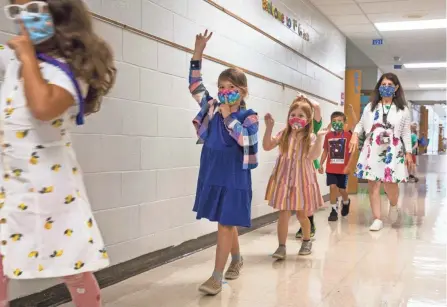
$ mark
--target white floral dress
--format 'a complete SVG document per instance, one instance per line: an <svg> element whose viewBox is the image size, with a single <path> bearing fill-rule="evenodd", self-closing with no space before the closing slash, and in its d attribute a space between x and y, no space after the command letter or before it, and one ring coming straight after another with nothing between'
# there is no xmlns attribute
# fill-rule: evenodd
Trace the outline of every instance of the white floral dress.
<svg viewBox="0 0 447 307"><path fill-rule="evenodd" d="M367 131L363 147L360 154L355 175L360 179L375 181L380 181L388 183L398 183L408 181L408 171L405 162L405 153L403 143L400 137L394 136L394 128L397 123L395 121L397 109L395 105L387 106L383 109L380 103L374 113L374 119L372 131ZM380 135L385 131L390 137L390 144L381 144ZM383 120L383 114L385 110L390 127L385 127ZM363 111L367 112L368 110Z"/></svg>
<svg viewBox="0 0 447 307"><path fill-rule="evenodd" d="M95 222L85 190L82 175L73 149L68 131L74 126L78 107L72 107L60 117L48 122L43 122L33 118L28 108L24 93L23 82L18 79L20 63L9 49L0 45L0 75L4 70L5 76L0 93L0 142L1 146L0 177L0 234L1 242L0 251L3 256L4 274L11 278L24 279L58 277L98 270L107 266L109 262L102 238ZM60 68L41 62L40 66L43 77L50 83L66 89L78 101L75 89L69 77ZM87 88L84 83L83 89L85 94Z"/></svg>

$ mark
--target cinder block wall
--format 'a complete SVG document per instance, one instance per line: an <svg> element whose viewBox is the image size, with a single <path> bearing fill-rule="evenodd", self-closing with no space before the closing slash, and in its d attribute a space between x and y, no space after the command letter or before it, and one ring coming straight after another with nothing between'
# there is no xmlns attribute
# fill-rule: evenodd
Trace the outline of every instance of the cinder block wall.
<svg viewBox="0 0 447 307"><path fill-rule="evenodd" d="M85 175L85 179L91 202L114 264L215 231L217 225L204 221L196 221L191 209L193 204L201 147L195 144L196 138L191 121L198 110L195 101L189 96L187 79L190 54L105 23L95 21L95 29L113 46L118 70L118 80L112 93L105 99L101 112L89 117L85 126L74 131L74 144ZM345 83L339 79L202 0L86 0L92 11L178 44L193 48L195 34L208 28L215 33L205 53L222 60L338 102ZM273 1L282 11L297 18L310 33L310 42L305 41L262 10L262 2L258 0L220 0L215 2L339 75L344 76L346 40L340 32L305 0ZM254 108L263 117L266 112L272 112L278 123L276 129L283 128L288 106L297 93L249 75L249 93L248 106ZM261 166L254 171L253 218L272 212L263 200L265 187L277 153L260 152ZM46 288L56 282L52 280L12 283L12 297L21 296ZM226 67L204 60L203 77L212 95L217 91L217 76ZM4 43L15 28L4 17L0 17L0 43ZM321 101L325 123L337 106ZM323 176L319 177L323 193L327 193ZM262 138L264 127L262 122L260 134Z"/></svg>

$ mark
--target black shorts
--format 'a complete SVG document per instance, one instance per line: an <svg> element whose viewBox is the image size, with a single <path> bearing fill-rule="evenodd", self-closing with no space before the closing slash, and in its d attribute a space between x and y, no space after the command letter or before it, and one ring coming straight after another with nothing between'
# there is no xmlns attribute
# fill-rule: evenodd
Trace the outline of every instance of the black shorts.
<svg viewBox="0 0 447 307"><path fill-rule="evenodd" d="M348 180L348 175L344 174L335 174L327 173L327 186L334 185L335 185L340 189L345 189L347 188Z"/></svg>

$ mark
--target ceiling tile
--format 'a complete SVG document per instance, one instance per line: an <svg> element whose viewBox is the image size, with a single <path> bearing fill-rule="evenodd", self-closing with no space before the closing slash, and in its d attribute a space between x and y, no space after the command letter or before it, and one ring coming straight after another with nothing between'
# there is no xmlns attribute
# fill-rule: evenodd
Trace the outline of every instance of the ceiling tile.
<svg viewBox="0 0 447 307"><path fill-rule="evenodd" d="M339 26L339 29L343 32L348 36L349 36L349 33L356 32L356 33L367 32L373 32L377 33L376 28L371 24L360 24L358 25L343 25Z"/></svg>
<svg viewBox="0 0 447 307"><path fill-rule="evenodd" d="M370 22L366 16L362 14L360 15L347 15L343 16L341 15L335 16L331 16L330 18L335 24L339 26L346 25L365 24L370 24Z"/></svg>
<svg viewBox="0 0 447 307"><path fill-rule="evenodd" d="M344 16L349 15L360 15L364 13L360 10L360 9L357 4L339 4L337 5L319 5L318 7L322 13L326 15L327 16L335 16L340 15Z"/></svg>
<svg viewBox="0 0 447 307"><path fill-rule="evenodd" d="M420 11L417 10L413 11L404 13L400 12L371 14L366 14L370 21L374 23L381 22L389 22L410 21L423 20L442 19L446 17L446 13L445 10ZM422 16L419 18L410 18L411 15L416 16Z"/></svg>
<svg viewBox="0 0 447 307"><path fill-rule="evenodd" d="M428 10L441 11L445 12L446 8L445 0L401 0L397 1L390 1L367 3L358 3L362 9L366 14L389 13L390 9L391 8L402 13L403 14L408 12L417 11Z"/></svg>
<svg viewBox="0 0 447 307"><path fill-rule="evenodd" d="M339 4L355 4L355 1L353 0L311 0L311 4L312 3L317 6L322 5Z"/></svg>

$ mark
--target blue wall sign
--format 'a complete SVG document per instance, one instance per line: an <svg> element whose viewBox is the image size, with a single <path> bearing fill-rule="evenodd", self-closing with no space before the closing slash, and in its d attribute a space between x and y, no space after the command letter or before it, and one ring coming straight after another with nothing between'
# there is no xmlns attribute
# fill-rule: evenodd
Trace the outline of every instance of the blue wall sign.
<svg viewBox="0 0 447 307"><path fill-rule="evenodd" d="M383 45L383 39L373 39L372 41L372 45Z"/></svg>
<svg viewBox="0 0 447 307"><path fill-rule="evenodd" d="M395 64L394 67L394 69L399 70L397 69L402 69L402 66L404 65L400 64Z"/></svg>

